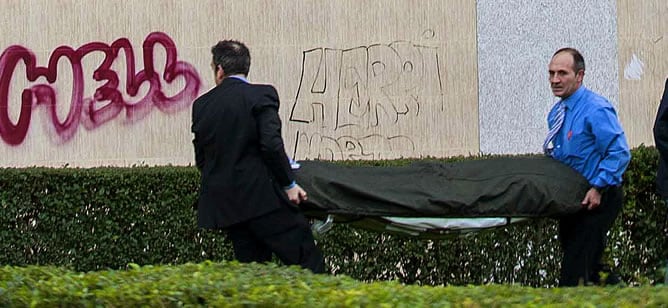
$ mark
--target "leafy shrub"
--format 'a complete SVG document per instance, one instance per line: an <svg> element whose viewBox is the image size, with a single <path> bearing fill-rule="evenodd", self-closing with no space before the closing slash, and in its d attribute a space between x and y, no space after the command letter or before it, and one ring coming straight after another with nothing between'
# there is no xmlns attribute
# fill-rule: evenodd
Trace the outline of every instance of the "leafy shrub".
<svg viewBox="0 0 668 308"><path fill-rule="evenodd" d="M83 271L125 268L128 263L143 265L178 264L208 260L232 260L231 245L222 232L199 230L196 226L196 214L192 209L198 187L199 175L194 167L171 167L100 168L84 169L62 168L0 168L0 251L0 264L17 266L36 265L52 265ZM556 284L561 253L558 243L556 221L549 219L537 219L505 227L445 240L423 240L357 230L345 224L338 224L329 232L318 238L318 244L323 249L330 272L349 276L363 281L394 280L410 284L437 285L459 285L497 283L537 286L552 286ZM632 161L624 177L626 198L624 211L611 230L606 260L630 284L651 284L663 279L663 261L668 255L668 228L666 224L667 208L655 194L654 180L658 154L654 148L642 146L632 150ZM389 160L385 161L345 161L341 164L380 166L406 164L411 160ZM486 158L477 156L441 159L447 161Z"/></svg>
<svg viewBox="0 0 668 308"><path fill-rule="evenodd" d="M94 306L117 307L172 307L187 306L226 307L251 306L274 307L448 307L552 306L577 307L589 306L608 307L668 306L668 293L665 286L628 288L606 287L576 288L535 288L504 285L430 287L426 286L404 285L394 281L363 283L346 276L316 275L296 267L278 267L274 265L202 262L197 264L189 263L176 266L144 266L131 265L128 270L91 272L85 273L69 271L56 267L0 267L0 306L23 307L90 307Z"/></svg>

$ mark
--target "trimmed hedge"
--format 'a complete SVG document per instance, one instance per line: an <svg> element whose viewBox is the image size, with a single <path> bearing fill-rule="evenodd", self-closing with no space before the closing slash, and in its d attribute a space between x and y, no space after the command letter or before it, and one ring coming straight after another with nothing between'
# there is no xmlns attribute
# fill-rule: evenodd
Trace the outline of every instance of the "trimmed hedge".
<svg viewBox="0 0 668 308"><path fill-rule="evenodd" d="M199 176L196 169L184 167L138 167L134 168L54 169L45 168L5 169L0 170L0 250L6 252L0 256L0 264L19 265L58 265L84 271L110 268L114 269L123 268L127 263L150 264L197 262L208 259L219 260L232 258L231 248L221 232L203 231L196 228L196 218L191 206L195 199Z"/></svg>
<svg viewBox="0 0 668 308"><path fill-rule="evenodd" d="M62 266L77 271L85 271L126 268L126 264L155 265L232 259L231 246L222 232L198 230L195 221L196 215L191 206L196 197L199 175L195 167L137 167L133 168L52 169L48 168L0 169L0 248L4 253L0 255L0 264L17 266L36 265ZM556 221L549 219L538 219L506 227L440 241L422 240L363 231L339 224L318 239L331 273L344 274L363 281L394 280L410 284L457 285L497 283L537 286L552 286L556 284L561 253L556 237ZM651 284L663 279L663 260L668 257L668 228L665 223L668 209L655 194L654 179L658 155L654 148L642 146L632 150L632 161L625 175L626 208L611 231L606 259L629 284ZM349 161L342 164L379 166L406 164L411 160ZM485 157L456 157L442 160L484 159Z"/></svg>
<svg viewBox="0 0 668 308"><path fill-rule="evenodd" d="M152 266L140 267L133 264L128 270L81 273L54 267L10 267L0 268L0 306L17 307L179 307L183 306L226 307L254 306L269 307L493 307L520 306L525 307L548 306L571 307L659 307L668 305L668 286L628 288L608 287L574 288L534 288L511 285L494 285L453 287L436 287L405 285L393 281L362 283L345 276L315 275L295 267L279 267L272 265L203 262L198 264L191 263L175 266Z"/></svg>

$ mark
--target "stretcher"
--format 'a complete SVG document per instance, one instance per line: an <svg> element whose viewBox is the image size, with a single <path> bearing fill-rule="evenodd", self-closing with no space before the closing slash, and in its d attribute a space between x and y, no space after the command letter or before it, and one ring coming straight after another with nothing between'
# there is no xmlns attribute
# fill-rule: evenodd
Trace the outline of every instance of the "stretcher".
<svg viewBox="0 0 668 308"><path fill-rule="evenodd" d="M298 161L300 167L295 173L297 182L308 192L308 200L300 205L307 217L314 219L314 231L323 232L334 223L348 223L354 227L375 231L421 238L438 238L500 227L533 218L546 217L555 218L582 210L581 201L589 187L587 180L571 168L551 158L543 156L511 156L503 157L472 159L457 162L419 161L403 166L355 166L339 162L321 161Z"/></svg>

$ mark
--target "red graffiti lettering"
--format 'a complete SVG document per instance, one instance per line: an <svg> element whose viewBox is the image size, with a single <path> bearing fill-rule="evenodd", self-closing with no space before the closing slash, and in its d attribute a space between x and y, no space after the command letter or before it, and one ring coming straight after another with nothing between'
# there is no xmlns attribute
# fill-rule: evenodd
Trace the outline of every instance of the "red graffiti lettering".
<svg viewBox="0 0 668 308"><path fill-rule="evenodd" d="M100 42L93 42L86 44L75 50L68 46L62 46L55 49L50 56L48 66L37 66L35 54L27 48L15 45L6 48L0 56L0 135L5 143L12 145L19 145L25 140L30 124L33 108L42 105L60 142L65 142L74 137L81 123L86 129L91 130L119 116L124 109L127 122L132 123L142 119L151 112L153 106L165 113L173 113L185 109L198 95L201 83L198 73L192 65L186 62L177 60L177 49L171 38L166 33L154 32L146 37L142 45L144 69L136 73L134 52L130 41L125 38L118 39L110 45ZM58 76L58 62L65 58L71 66L72 74L72 92L69 110L64 120L59 119L57 111L57 89L54 85ZM22 61L26 67L26 79L30 82L34 82L42 76L48 83L35 84L22 90L19 118L14 124L9 115L9 100L10 86L17 66ZM95 69L92 76L83 76L82 59L94 52L101 52L105 55L102 63ZM112 66L118 59L121 51L124 53L126 70L125 89L119 89L121 79ZM164 71L160 74L156 71L154 61L154 50L160 44L166 52ZM84 97L85 77L104 83L96 89L91 97ZM163 92L163 80L167 85L172 83L180 77L183 85L179 92L170 96ZM144 97L138 97L140 88L145 83L149 87ZM123 94L133 98L132 102L123 98Z"/></svg>

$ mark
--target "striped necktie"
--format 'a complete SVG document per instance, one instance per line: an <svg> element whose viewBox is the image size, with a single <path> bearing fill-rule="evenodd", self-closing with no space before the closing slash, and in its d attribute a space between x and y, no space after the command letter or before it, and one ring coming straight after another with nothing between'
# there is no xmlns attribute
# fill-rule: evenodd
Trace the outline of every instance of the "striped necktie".
<svg viewBox="0 0 668 308"><path fill-rule="evenodd" d="M551 143L554 141L555 137L561 128L563 124L565 115L565 111L566 107L562 100L560 100L554 105L553 109L556 108L556 113L552 119L551 128L548 133L543 145L543 149L545 154L551 156L553 148L553 144L550 148Z"/></svg>

